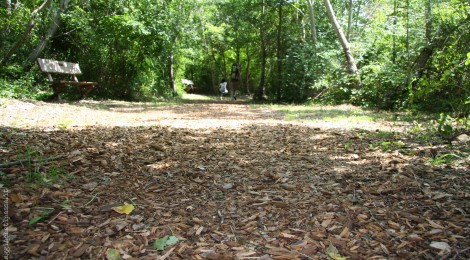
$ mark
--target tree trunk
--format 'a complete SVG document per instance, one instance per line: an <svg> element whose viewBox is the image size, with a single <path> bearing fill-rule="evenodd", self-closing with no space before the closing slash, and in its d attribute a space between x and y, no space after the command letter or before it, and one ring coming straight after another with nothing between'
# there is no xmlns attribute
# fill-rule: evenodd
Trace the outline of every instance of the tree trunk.
<svg viewBox="0 0 470 260"><path fill-rule="evenodd" d="M6 65L9 61L15 52L23 46L26 40L29 36L36 23L36 19L41 11L43 11L45 7L49 5L51 1L52 0L45 0L40 6L31 13L31 18L27 25L25 30L18 40L15 43L6 53L2 58L0 61L0 67L2 67Z"/></svg>
<svg viewBox="0 0 470 260"><path fill-rule="evenodd" d="M311 33L314 44L315 46L317 43L317 37L315 20L314 13L313 0L307 0L309 10L310 26Z"/></svg>
<svg viewBox="0 0 470 260"><path fill-rule="evenodd" d="M392 42L392 63L395 64L397 55L396 44L396 28L398 16L397 11L397 0L394 0L394 4L393 19L393 23Z"/></svg>
<svg viewBox="0 0 470 260"><path fill-rule="evenodd" d="M282 28L282 19L283 21L282 8L284 2L285 1L281 0L279 5L278 14L278 19L279 19L278 23L277 44L277 67L278 71L277 86L277 101L281 101L282 81L282 52L281 48L282 48L281 44Z"/></svg>
<svg viewBox="0 0 470 260"><path fill-rule="evenodd" d="M250 56L248 45L246 47L246 53L247 63L245 73L245 82L247 94L250 95L251 93L249 86L249 73L251 58L251 54Z"/></svg>
<svg viewBox="0 0 470 260"><path fill-rule="evenodd" d="M427 0L426 2L425 13L426 24L424 25L426 26L425 31L426 42L428 46L431 44L431 40L432 24L432 5L431 0Z"/></svg>
<svg viewBox="0 0 470 260"><path fill-rule="evenodd" d="M172 93L175 97L176 95L176 91L174 77L174 58L173 53L171 53L168 58L168 72L170 89L172 90Z"/></svg>
<svg viewBox="0 0 470 260"><path fill-rule="evenodd" d="M431 36L432 28L432 9L431 0L427 0L426 2L425 11L425 17L426 21L425 26L425 31L426 45L421 52L417 59L415 68L413 69L416 73L417 75L417 79L413 82L418 82L419 80L424 74L426 70L428 60L432 57L433 53L433 47L431 42L432 40Z"/></svg>
<svg viewBox="0 0 470 260"><path fill-rule="evenodd" d="M360 17L361 6L362 4L362 0L357 0L356 3L357 8L356 9L356 17ZM356 19L355 24L355 28L358 28L358 25L359 19Z"/></svg>
<svg viewBox="0 0 470 260"><path fill-rule="evenodd" d="M346 38L342 29L336 18L334 11L329 0L324 0L325 5L329 19L341 45L346 58L347 65L347 69L348 73L353 74L357 74L357 67L356 62L351 51L349 42Z"/></svg>
<svg viewBox="0 0 470 260"><path fill-rule="evenodd" d="M8 17L11 15L11 0L6 0L5 3L6 12Z"/></svg>
<svg viewBox="0 0 470 260"><path fill-rule="evenodd" d="M60 7L55 16L49 27L47 32L38 45L32 52L29 56L28 59L28 63L31 63L36 61L36 60L45 48L50 39L54 36L58 29L60 25L61 21L61 15L67 8L69 1L70 0L61 0L61 2Z"/></svg>
<svg viewBox="0 0 470 260"><path fill-rule="evenodd" d="M219 88L218 84L219 78L219 69L213 69L215 68L219 68L221 67L216 57L214 47L213 45L210 45L210 50L208 50L208 54L210 54L211 60L211 90L216 92ZM227 79L227 73L225 68L227 67L225 56L224 55L223 64L223 72L222 70L223 77ZM216 70L218 71L214 75L213 71L217 71ZM223 51L222 54L224 53Z"/></svg>
<svg viewBox="0 0 470 260"><path fill-rule="evenodd" d="M350 41L350 36L352 24L353 5L353 1L351 0L349 0L348 11L348 21L347 36L347 40Z"/></svg>
<svg viewBox="0 0 470 260"><path fill-rule="evenodd" d="M256 100L263 100L264 98L265 77L266 69L266 52L265 31L265 27L264 29L265 23L265 5L264 0L261 0L261 15L260 36L260 50L261 70L260 83L255 93L254 98Z"/></svg>
<svg viewBox="0 0 470 260"><path fill-rule="evenodd" d="M431 13L432 9L431 0L427 0L425 4L425 29L426 47L425 45L416 59L412 64L410 59L409 40L409 18L408 20L409 12L409 0L407 0L407 11L406 18L407 40L406 44L408 60L407 61L407 73L405 78L402 83L396 90L396 94L406 89L412 93L419 81L423 76L426 70L428 62L432 57L434 50L435 46L433 46L431 33L432 31L432 20ZM412 80L414 74L416 78ZM410 100L411 102L414 100Z"/></svg>

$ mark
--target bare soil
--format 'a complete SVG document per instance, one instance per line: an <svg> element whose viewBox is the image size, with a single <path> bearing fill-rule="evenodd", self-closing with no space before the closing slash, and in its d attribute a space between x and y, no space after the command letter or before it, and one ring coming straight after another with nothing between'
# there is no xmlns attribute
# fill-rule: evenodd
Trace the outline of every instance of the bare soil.
<svg viewBox="0 0 470 260"><path fill-rule="evenodd" d="M3 246L0 253L12 259L367 259L470 259L469 179L470 161L464 157L459 165L443 164L434 166L428 162L445 151L426 146L402 136L376 134L375 129L400 131L396 126L386 122L351 123L286 121L283 114L263 106L251 106L242 101L203 101L164 106L153 104L110 101L86 101L64 104L9 100L0 102L0 166L3 194ZM153 243L168 235L177 239L160 250ZM129 203L134 208L130 214L119 213L119 207Z"/></svg>

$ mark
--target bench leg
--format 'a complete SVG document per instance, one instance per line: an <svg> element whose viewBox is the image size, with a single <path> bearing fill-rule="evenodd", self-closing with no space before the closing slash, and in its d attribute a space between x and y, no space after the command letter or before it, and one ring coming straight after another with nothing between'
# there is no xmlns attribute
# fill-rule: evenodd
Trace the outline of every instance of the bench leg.
<svg viewBox="0 0 470 260"><path fill-rule="evenodd" d="M88 94L93 90L94 86L95 85L81 85L83 86L78 86L78 89L82 97L80 98L85 99Z"/></svg>
<svg viewBox="0 0 470 260"><path fill-rule="evenodd" d="M66 84L60 83L54 83L56 84L52 84L51 86L53 90L53 100L60 101L61 101L60 94L64 91L65 85Z"/></svg>

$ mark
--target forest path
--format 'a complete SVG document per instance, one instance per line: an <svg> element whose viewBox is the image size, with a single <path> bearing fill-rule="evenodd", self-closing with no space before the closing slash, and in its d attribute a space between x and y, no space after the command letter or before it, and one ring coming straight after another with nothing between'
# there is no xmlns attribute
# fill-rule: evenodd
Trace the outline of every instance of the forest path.
<svg viewBox="0 0 470 260"><path fill-rule="evenodd" d="M40 102L9 101L0 106L0 163L14 162L10 165L0 166L4 203L9 218L3 221L10 227L1 232L11 240L8 247L12 259L46 258L55 259L118 259L112 255L118 254L124 259L320 259L345 257L349 259L390 258L414 259L450 257L468 259L470 239L468 164L436 166L429 163L428 152L408 139L350 128L359 122L351 122L343 127L324 128L300 122L285 121L283 113L264 107L251 106L241 102L200 101L168 106L109 101L103 102L86 101L75 104L52 104ZM178 241L161 251L155 249L154 242L167 235L176 237ZM111 208L124 203L134 204L135 209L128 215L118 213ZM322 113L336 115L348 107L322 109ZM374 122L371 129L380 126ZM307 116L320 116L314 112ZM330 126L341 121L333 120Z"/></svg>
<svg viewBox="0 0 470 260"><path fill-rule="evenodd" d="M38 101L31 101L5 100L0 103L0 125L12 127L50 129L56 128L63 129L94 126L109 127L118 126L135 127L160 125L169 127L193 129L212 129L216 128L235 129L254 124L265 124L269 125L282 124L291 124L326 129L350 130L355 129L393 131L403 131L403 125L386 121L378 116L374 118L365 120L356 120L358 108L350 105L334 106L316 106L308 111L297 111L299 117L292 120L286 120L286 113L275 109L269 106L250 105L245 99L234 101L227 98L220 100L208 99L204 95L186 95L181 103L145 103L114 101L103 101L83 100L79 102L63 103L49 103ZM368 117L374 112L368 112Z"/></svg>

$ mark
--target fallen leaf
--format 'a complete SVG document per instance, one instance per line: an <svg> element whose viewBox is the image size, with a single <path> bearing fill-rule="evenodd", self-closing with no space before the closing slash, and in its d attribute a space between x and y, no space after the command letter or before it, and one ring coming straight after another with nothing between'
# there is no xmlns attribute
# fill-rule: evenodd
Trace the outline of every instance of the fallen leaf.
<svg viewBox="0 0 470 260"><path fill-rule="evenodd" d="M281 235L282 237L292 239L298 239L297 236L290 234L282 232Z"/></svg>
<svg viewBox="0 0 470 260"><path fill-rule="evenodd" d="M234 185L232 183L228 183L224 185L223 184L223 189L232 189Z"/></svg>
<svg viewBox="0 0 470 260"><path fill-rule="evenodd" d="M429 219L426 219L430 225L434 228L439 229L446 229L441 225L440 225L437 223Z"/></svg>
<svg viewBox="0 0 470 260"><path fill-rule="evenodd" d="M106 259L109 260L121 260L121 257L118 250L116 249L108 249L106 253Z"/></svg>
<svg viewBox="0 0 470 260"><path fill-rule="evenodd" d="M154 242L153 249L156 250L163 251L166 245L172 245L178 242L180 240L176 237L167 235L159 239Z"/></svg>
<svg viewBox="0 0 470 260"><path fill-rule="evenodd" d="M33 218L29 221L29 225L33 225L42 220L44 217L40 216L38 216Z"/></svg>
<svg viewBox="0 0 470 260"><path fill-rule="evenodd" d="M28 254L35 255L35 256L39 256L39 253L37 251L39 250L40 246L40 244L33 244L29 246L28 246L27 250L26 250Z"/></svg>
<svg viewBox="0 0 470 260"><path fill-rule="evenodd" d="M124 205L122 206L113 207L112 209L118 213L123 214L129 215L135 208L132 204L124 203Z"/></svg>
<svg viewBox="0 0 470 260"><path fill-rule="evenodd" d="M21 203L27 199L27 198L19 193L14 193L16 194L11 194L10 197L11 201L13 201L15 203Z"/></svg>
<svg viewBox="0 0 470 260"><path fill-rule="evenodd" d="M439 242L433 241L432 243L431 241L430 247L441 250L447 253L451 251L451 248L449 244L445 242Z"/></svg>
<svg viewBox="0 0 470 260"><path fill-rule="evenodd" d="M349 233L349 229L348 227L344 227L343 231L340 233L340 237L346 238L348 237L350 232Z"/></svg>
<svg viewBox="0 0 470 260"><path fill-rule="evenodd" d="M328 257L329 259L338 260L346 260L346 257L341 256L341 255L336 247L335 247L331 242L329 246L326 250L325 253Z"/></svg>
<svg viewBox="0 0 470 260"><path fill-rule="evenodd" d="M98 183L96 182L92 182L85 184L81 187L84 187L82 188L86 190L90 190L90 191L95 189L98 185Z"/></svg>

